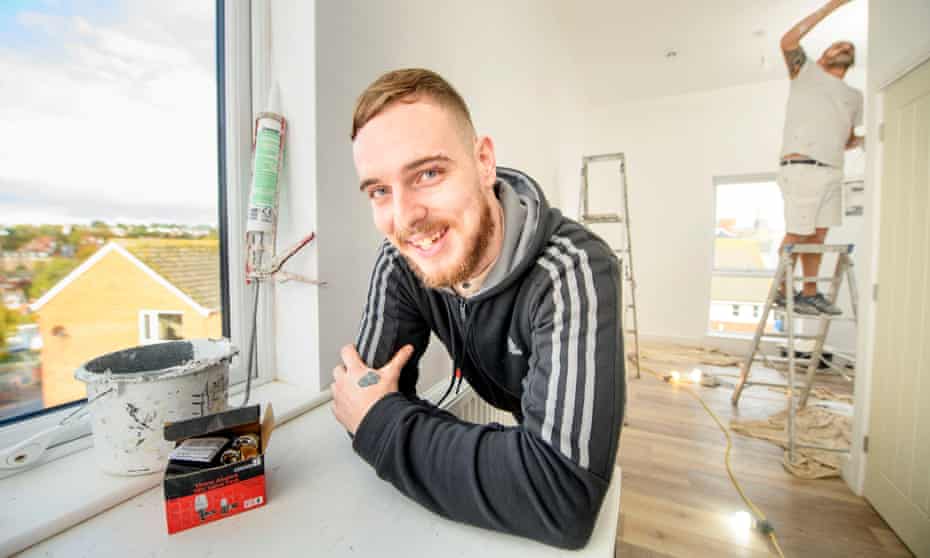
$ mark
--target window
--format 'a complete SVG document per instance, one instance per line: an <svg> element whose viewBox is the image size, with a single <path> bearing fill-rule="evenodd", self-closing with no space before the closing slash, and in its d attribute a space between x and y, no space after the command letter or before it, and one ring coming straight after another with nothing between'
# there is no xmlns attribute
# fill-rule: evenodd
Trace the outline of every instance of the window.
<svg viewBox="0 0 930 558"><path fill-rule="evenodd" d="M140 311L139 318L139 344L147 344L165 341L182 339L183 312Z"/></svg>
<svg viewBox="0 0 930 558"><path fill-rule="evenodd" d="M715 179L714 265L711 285L709 329L713 333L748 334L755 331L761 312L761 307L766 301L778 260L778 250L784 235L783 200L773 175L745 177L723 177ZM767 330L774 328L774 317L770 313L767 323ZM740 306L752 306L752 312L740 312Z"/></svg>
<svg viewBox="0 0 930 558"><path fill-rule="evenodd" d="M10 426L83 400L85 387L73 377L74 369L98 355L133 345L189 337L229 336L228 297L223 286L226 263L220 244L225 232L221 180L218 176L218 139L216 13L214 1L152 3L121 0L103 3L88 0L71 2L16 2L0 11L0 71L18 77L0 87L0 116L5 132L0 138L0 320L0 447Z"/></svg>

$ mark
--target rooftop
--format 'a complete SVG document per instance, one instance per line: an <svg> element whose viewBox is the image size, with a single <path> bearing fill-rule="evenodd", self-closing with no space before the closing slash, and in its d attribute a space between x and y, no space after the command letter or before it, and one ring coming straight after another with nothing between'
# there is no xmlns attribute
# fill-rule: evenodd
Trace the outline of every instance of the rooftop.
<svg viewBox="0 0 930 558"><path fill-rule="evenodd" d="M203 307L211 310L220 309L220 262L218 241L214 239L193 240L181 239L122 239L113 240Z"/></svg>

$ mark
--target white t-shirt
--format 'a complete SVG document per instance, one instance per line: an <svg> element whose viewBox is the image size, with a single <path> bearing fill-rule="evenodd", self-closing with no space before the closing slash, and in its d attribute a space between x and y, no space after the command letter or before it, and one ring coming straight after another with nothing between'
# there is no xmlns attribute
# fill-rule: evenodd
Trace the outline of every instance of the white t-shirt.
<svg viewBox="0 0 930 558"><path fill-rule="evenodd" d="M845 148L852 128L862 124L863 101L862 93L842 80L826 72L816 62L808 60L802 67L799 73L791 82L787 107L783 139L782 156L797 153L836 167L842 167Z"/></svg>

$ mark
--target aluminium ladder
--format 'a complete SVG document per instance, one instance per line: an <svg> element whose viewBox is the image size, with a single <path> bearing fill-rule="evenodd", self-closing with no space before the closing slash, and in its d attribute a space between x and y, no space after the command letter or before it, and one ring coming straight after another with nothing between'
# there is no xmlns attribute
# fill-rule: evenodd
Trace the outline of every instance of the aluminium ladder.
<svg viewBox="0 0 930 558"><path fill-rule="evenodd" d="M842 371L835 363L823 359L824 343L833 321L845 320L856 322L858 311L858 294L851 255L853 244L826 245L810 244L785 245L780 252L780 260L762 313L749 350L740 370L740 376L731 400L733 405L737 405L744 387L751 385L785 387L788 406L786 426L788 442L789 461L793 463L796 448L806 448L849 453L848 449L843 450L799 443L795 442L795 421L797 410L805 407L816 375L821 362L832 368ZM849 286L852 317L797 314L794 309L794 282L805 282L830 283L826 299L835 304L844 276ZM791 255L805 253L837 253L837 261L832 275L820 277L794 277L794 263ZM757 359L769 364L773 362L787 363L787 384L750 381L751 366ZM765 333L767 318L775 307L774 302L780 285L785 285L785 333ZM763 353L760 346L762 340L786 339L787 355L782 357L767 356ZM817 334L797 334L794 330L794 319L811 319L819 321ZM796 340L812 340L814 345L809 357L797 357ZM807 369L799 397L795 397L796 369L798 364L805 364Z"/></svg>
<svg viewBox="0 0 930 558"><path fill-rule="evenodd" d="M634 364L636 371L636 379L640 378L640 357L638 331L638 322L635 293L636 287L633 271L632 248L631 240L625 155L620 153L583 156L581 172L581 198L580 223L585 226L593 224L622 224L622 245L618 248L612 247L621 262L622 270L622 284L627 286L630 302L623 307L621 328L623 328L621 336L628 334L632 337L632 351L626 351L627 343L623 344L627 359ZM589 194L588 171L590 163L609 163L618 162L621 187L620 195L623 215L616 213L589 213ZM632 318L631 322L626 319L628 315Z"/></svg>

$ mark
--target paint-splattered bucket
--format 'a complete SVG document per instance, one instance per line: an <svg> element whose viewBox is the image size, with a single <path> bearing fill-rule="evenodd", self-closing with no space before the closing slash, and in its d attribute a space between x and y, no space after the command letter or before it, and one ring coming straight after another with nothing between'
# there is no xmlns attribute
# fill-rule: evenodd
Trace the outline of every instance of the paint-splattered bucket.
<svg viewBox="0 0 930 558"><path fill-rule="evenodd" d="M93 437L97 461L105 472L121 475L141 475L163 470L174 444L163 439L163 425L167 423L223 411L227 406L227 392L230 360L239 352L227 339L198 339L166 342L135 347L107 354L87 362L75 372L75 377L87 384L88 401L96 399L91 408Z"/></svg>

